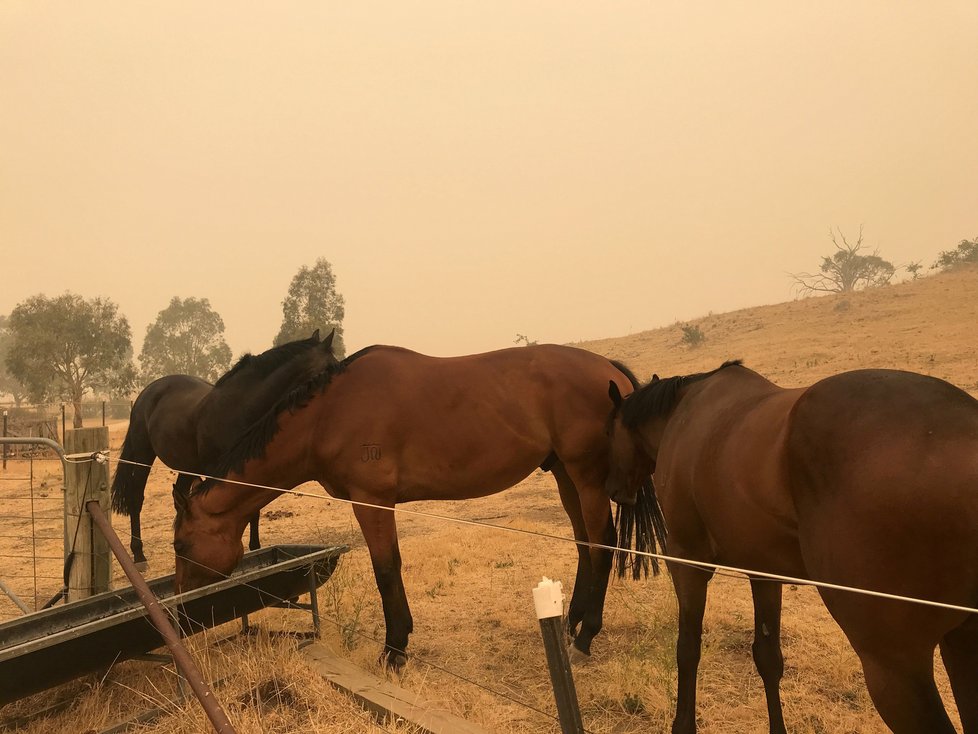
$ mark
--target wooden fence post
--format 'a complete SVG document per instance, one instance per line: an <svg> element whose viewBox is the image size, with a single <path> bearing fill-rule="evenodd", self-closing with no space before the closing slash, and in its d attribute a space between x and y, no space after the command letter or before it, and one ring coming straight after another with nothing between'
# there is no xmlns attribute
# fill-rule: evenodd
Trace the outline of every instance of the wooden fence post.
<svg viewBox="0 0 978 734"><path fill-rule="evenodd" d="M558 717L562 734L583 734L585 730L583 724L565 640L562 612L563 596L561 583L545 577L533 590L534 603L540 625L558 712Z"/></svg>
<svg viewBox="0 0 978 734"><path fill-rule="evenodd" d="M108 463L74 458L67 463L64 514L65 539L64 544L66 561L73 551L67 586L69 602L109 590L111 555L107 540L94 526L90 515L84 507L87 500L97 500L107 515L110 511L109 476ZM69 456L108 450L108 427L93 427L69 430L65 434L65 453Z"/></svg>

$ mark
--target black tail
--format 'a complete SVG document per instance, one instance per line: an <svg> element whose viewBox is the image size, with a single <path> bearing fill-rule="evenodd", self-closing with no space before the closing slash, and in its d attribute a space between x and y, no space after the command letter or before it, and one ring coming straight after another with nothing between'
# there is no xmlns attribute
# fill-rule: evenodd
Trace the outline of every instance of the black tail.
<svg viewBox="0 0 978 734"><path fill-rule="evenodd" d="M665 554L667 533L663 516L656 497L653 483L651 477L642 483L635 505L618 505L615 514L615 523L618 533L618 541L614 561L619 578L624 578L631 567L632 579L638 580L643 577L648 577L650 565L654 576L659 574L660 568L658 559L643 554L660 552Z"/></svg>
<svg viewBox="0 0 978 734"><path fill-rule="evenodd" d="M654 575L658 575L660 568L659 560L642 554L648 553L665 552L667 535L664 518L656 496L654 485L650 476L639 489L634 505L617 505L615 515L615 524L618 534L617 549L614 554L614 562L619 578L624 578L630 567L633 580L648 577L650 566ZM639 389L640 383L633 373L622 363L612 360L612 364L628 378L634 389Z"/></svg>
<svg viewBox="0 0 978 734"><path fill-rule="evenodd" d="M151 465L156 457L143 423L132 417L124 440L111 489L113 511L126 516L139 515L143 504L146 485L150 471L150 467L127 463L124 461L133 461Z"/></svg>

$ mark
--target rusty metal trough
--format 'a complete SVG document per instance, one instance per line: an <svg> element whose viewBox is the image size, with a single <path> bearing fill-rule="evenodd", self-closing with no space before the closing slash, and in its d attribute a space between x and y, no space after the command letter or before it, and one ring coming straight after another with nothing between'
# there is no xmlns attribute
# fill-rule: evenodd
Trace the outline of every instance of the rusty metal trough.
<svg viewBox="0 0 978 734"><path fill-rule="evenodd" d="M89 673L106 670L116 662L137 657L163 645L161 636L151 623L133 588L128 586L78 601L0 623L0 706ZM174 595L174 575L169 575L148 581L151 589L187 634L209 628L314 591L330 578L346 546L278 545L247 553L236 571L227 579L178 595ZM317 608L313 605L314 621L318 628Z"/></svg>

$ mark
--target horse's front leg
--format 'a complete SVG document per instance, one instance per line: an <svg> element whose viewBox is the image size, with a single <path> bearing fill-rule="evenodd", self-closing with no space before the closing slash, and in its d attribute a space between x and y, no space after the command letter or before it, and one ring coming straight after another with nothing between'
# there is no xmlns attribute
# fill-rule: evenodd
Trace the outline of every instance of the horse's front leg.
<svg viewBox="0 0 978 734"><path fill-rule="evenodd" d="M354 511L369 550L377 584L382 600L386 629L385 647L382 656L386 664L396 670L401 668L407 660L406 649L409 635L413 630L413 623L401 575L401 562L396 531L396 522L393 509L381 509L354 504Z"/></svg>
<svg viewBox="0 0 978 734"><path fill-rule="evenodd" d="M256 512L249 520L250 527L249 546L249 550L253 551L261 548L259 537L259 524L260 512Z"/></svg>
<svg viewBox="0 0 978 734"><path fill-rule="evenodd" d="M676 563L670 563L669 568L673 581L679 605L679 617L677 651L678 678L676 712L672 728L672 734L693 734L696 730L696 689L697 671L701 653L702 625L706 602L707 586L713 572Z"/></svg>
<svg viewBox="0 0 978 734"><path fill-rule="evenodd" d="M780 694L780 683L784 670L783 658L780 641L780 633L782 598L782 583L756 579L751 581L751 585L754 607L754 620L755 626L752 650L754 661L765 687L770 729L771 734L786 734Z"/></svg>

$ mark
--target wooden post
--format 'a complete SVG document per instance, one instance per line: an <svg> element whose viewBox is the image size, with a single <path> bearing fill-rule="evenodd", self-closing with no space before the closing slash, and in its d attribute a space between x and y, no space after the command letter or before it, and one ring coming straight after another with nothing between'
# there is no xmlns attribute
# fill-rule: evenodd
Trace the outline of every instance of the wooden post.
<svg viewBox="0 0 978 734"><path fill-rule="evenodd" d="M567 650L564 643L565 636L563 631L562 610L563 597L561 583L545 577L533 590L534 603L539 621L552 682L562 734L582 734L585 730L583 724Z"/></svg>
<svg viewBox="0 0 978 734"><path fill-rule="evenodd" d="M64 539L65 559L74 551L67 582L69 602L109 590L111 556L107 540L93 525L90 514L84 509L86 501L95 499L108 515L110 506L108 464L76 457L69 460L66 470ZM108 430L105 426L70 430L65 432L65 452L68 456L89 454L108 450Z"/></svg>
<svg viewBox="0 0 978 734"><path fill-rule="evenodd" d="M3 426L2 433L3 437L7 437L8 433L8 412L5 408L3 411ZM8 450L6 442L2 449L2 464L4 471L7 466L7 454Z"/></svg>

